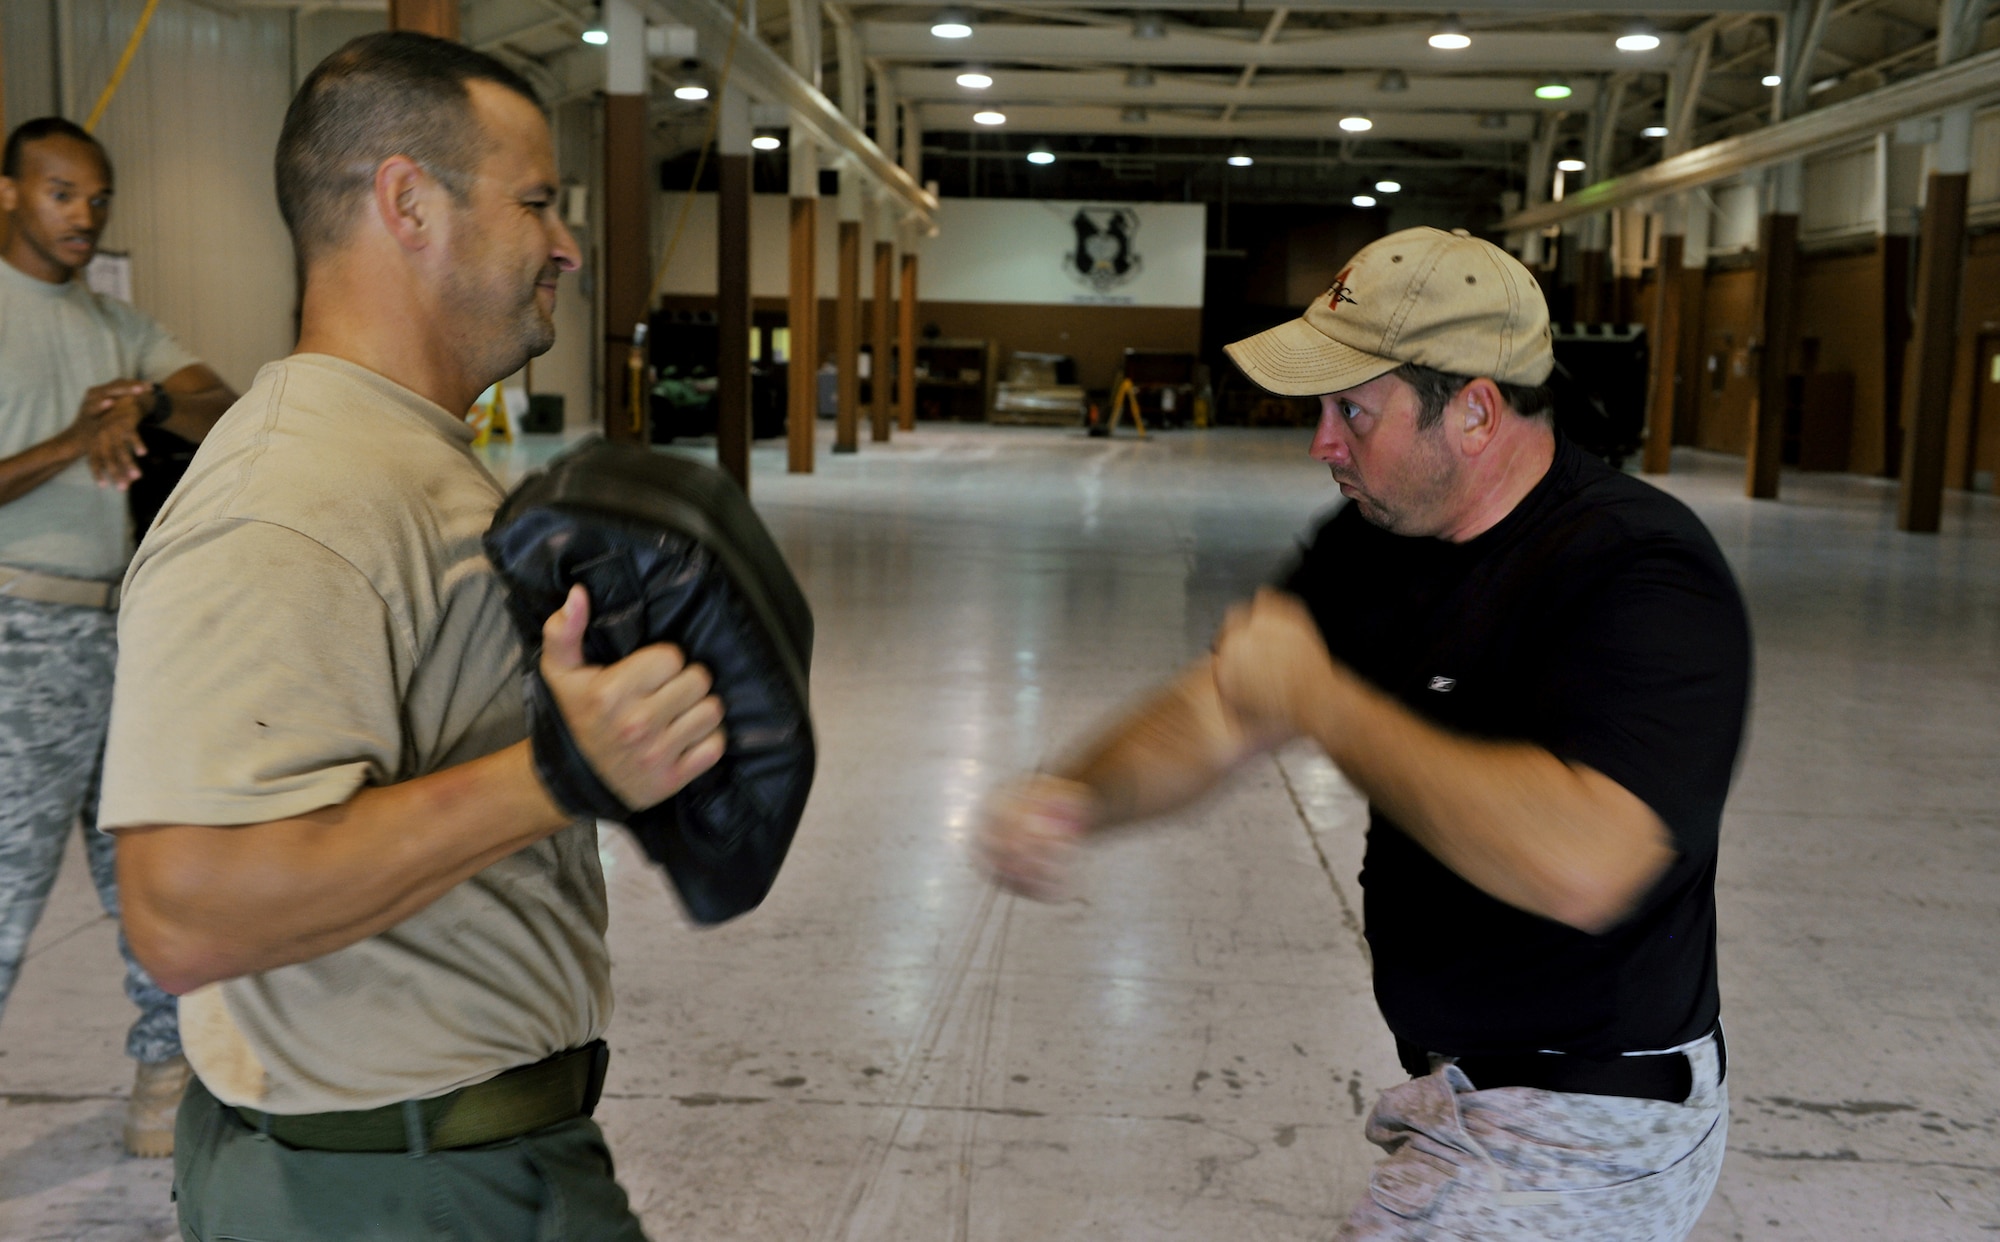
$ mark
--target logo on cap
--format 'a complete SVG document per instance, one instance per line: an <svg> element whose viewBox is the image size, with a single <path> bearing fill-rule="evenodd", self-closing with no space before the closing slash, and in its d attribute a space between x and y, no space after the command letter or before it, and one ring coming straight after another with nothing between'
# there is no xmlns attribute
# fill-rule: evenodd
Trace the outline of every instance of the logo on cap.
<svg viewBox="0 0 2000 1242"><path fill-rule="evenodd" d="M1330 311L1336 311L1340 303L1359 304L1352 296L1350 287L1345 283L1345 279L1352 269L1351 265L1338 273L1332 286L1328 292L1327 304Z"/></svg>

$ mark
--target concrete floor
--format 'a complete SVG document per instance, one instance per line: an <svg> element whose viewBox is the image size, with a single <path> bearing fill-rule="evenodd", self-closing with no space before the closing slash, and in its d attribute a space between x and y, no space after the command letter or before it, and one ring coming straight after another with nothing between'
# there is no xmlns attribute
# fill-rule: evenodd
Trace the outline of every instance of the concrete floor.
<svg viewBox="0 0 2000 1242"><path fill-rule="evenodd" d="M1199 811L1094 852L1075 902L1051 909L997 896L967 865L964 842L983 792L1203 649L1225 605L1267 577L1333 493L1298 432L1181 432L1109 443L1053 431L927 427L851 458L822 453L818 475L785 477L781 445L756 449L755 495L811 596L819 623L814 684L822 773L788 870L765 908L729 927L695 933L623 837L606 834L619 1005L604 1120L626 1187L658 1240L1327 1239L1373 1158L1358 1129L1373 1093L1400 1077L1371 999L1355 913L1362 807L1324 760L1301 750L1254 766ZM1954 494L1942 537L1896 534L1893 487L1850 477L1787 476L1782 504L1741 500L1739 460L1687 453L1664 484L1703 514L1743 579L1755 618L1759 664L1754 729L1725 827L1721 903L1723 984L1736 1112L1722 1185L1695 1236L1721 1239L1980 1239L2000 1225L2000 505ZM111 933L72 858L0 1032L0 1239L170 1238L167 1166L118 1154L125 1022ZM547 449L497 453L504 474Z"/></svg>

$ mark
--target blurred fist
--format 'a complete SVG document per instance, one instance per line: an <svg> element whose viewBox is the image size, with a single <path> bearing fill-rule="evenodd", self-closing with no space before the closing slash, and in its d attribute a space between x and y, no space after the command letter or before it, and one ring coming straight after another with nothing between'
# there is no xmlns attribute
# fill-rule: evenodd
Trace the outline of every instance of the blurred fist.
<svg viewBox="0 0 2000 1242"><path fill-rule="evenodd" d="M1264 588L1249 603L1232 608L1217 633L1212 664L1217 690L1224 704L1247 724L1276 731L1288 737L1304 729L1305 706L1316 687L1323 686L1333 663L1309 610L1293 595Z"/></svg>
<svg viewBox="0 0 2000 1242"><path fill-rule="evenodd" d="M546 620L540 669L574 741L600 780L629 807L642 810L666 800L719 760L725 750L722 701L710 693L713 679L703 666L688 664L679 648L669 644L649 645L606 667L586 664L581 647L591 608L586 590L574 585L563 607Z"/></svg>
<svg viewBox="0 0 2000 1242"><path fill-rule="evenodd" d="M1081 839L1090 829L1095 812L1093 796L1087 785L1039 773L998 791L986 812L976 843L979 860L996 882L1011 891L1042 901L1055 901L1066 893L1068 874Z"/></svg>

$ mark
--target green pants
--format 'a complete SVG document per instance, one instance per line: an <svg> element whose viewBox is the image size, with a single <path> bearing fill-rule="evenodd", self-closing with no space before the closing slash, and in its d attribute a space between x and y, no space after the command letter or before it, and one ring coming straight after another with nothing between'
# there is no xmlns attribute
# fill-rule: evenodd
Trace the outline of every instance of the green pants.
<svg viewBox="0 0 2000 1242"><path fill-rule="evenodd" d="M415 1156L403 1153L337 1153L291 1148L259 1132L218 1102L197 1079L191 1082L177 1118L174 1187L184 1242L340 1242L420 1240L486 1242L644 1242L644 1235L614 1177L611 1157L599 1127L587 1117L565 1122L505 1142Z"/></svg>

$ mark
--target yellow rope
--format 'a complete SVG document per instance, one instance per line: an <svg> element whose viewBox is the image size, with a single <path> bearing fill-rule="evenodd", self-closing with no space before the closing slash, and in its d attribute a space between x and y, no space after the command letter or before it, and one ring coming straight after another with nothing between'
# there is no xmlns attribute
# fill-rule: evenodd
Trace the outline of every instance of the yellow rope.
<svg viewBox="0 0 2000 1242"><path fill-rule="evenodd" d="M698 156L689 190L685 195L646 300L649 314L658 297L690 214L690 210L718 130L720 111L743 24L748 0L738 0L732 32L720 68L714 92L707 133Z"/></svg>
<svg viewBox="0 0 2000 1242"><path fill-rule="evenodd" d="M125 76L147 30L160 0L148 0L137 24L113 72L83 126L86 133L94 131Z"/></svg>

